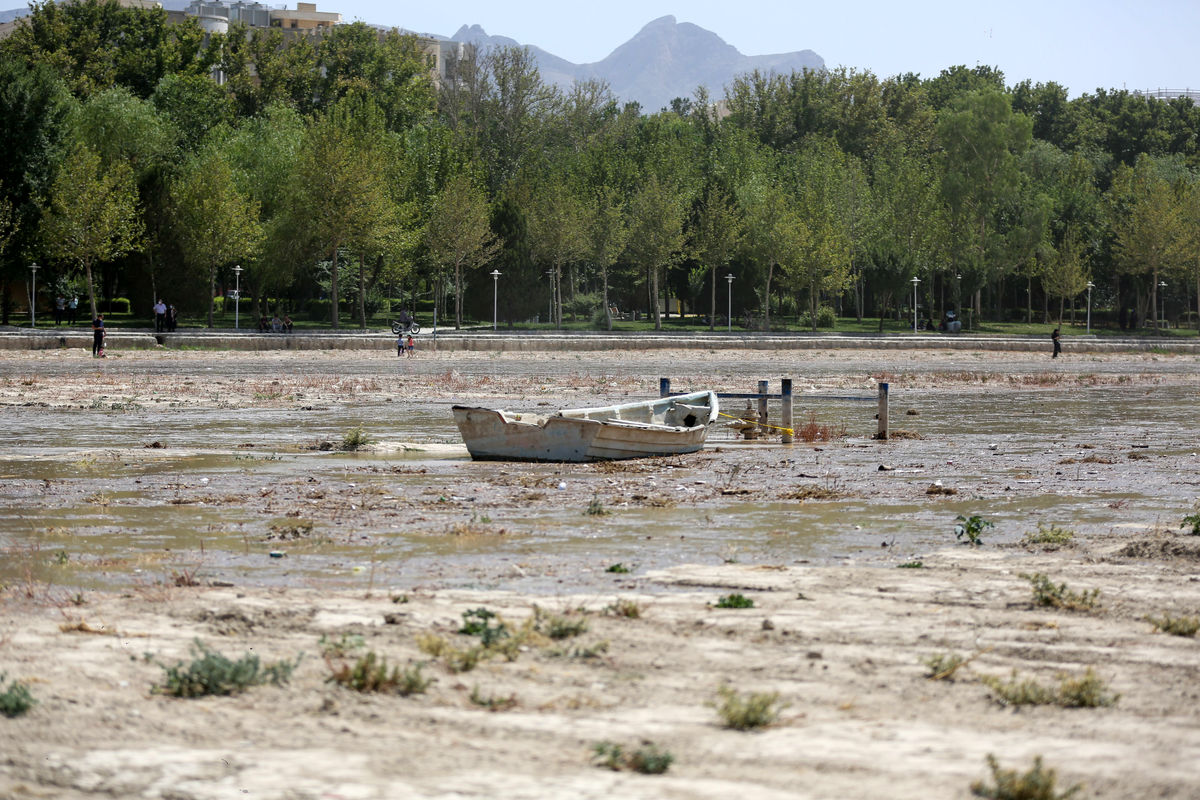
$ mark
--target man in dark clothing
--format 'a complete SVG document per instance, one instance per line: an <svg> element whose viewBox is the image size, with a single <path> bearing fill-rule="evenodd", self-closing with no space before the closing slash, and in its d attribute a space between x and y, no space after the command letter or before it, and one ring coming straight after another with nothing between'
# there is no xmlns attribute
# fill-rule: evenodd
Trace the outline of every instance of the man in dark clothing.
<svg viewBox="0 0 1200 800"><path fill-rule="evenodd" d="M1056 358L1061 354L1060 330L1057 326L1052 333L1051 336L1053 344L1053 351L1052 358Z"/></svg>
<svg viewBox="0 0 1200 800"><path fill-rule="evenodd" d="M103 357L105 333L103 314L98 313L92 324L93 334L93 345L92 347L93 357Z"/></svg>

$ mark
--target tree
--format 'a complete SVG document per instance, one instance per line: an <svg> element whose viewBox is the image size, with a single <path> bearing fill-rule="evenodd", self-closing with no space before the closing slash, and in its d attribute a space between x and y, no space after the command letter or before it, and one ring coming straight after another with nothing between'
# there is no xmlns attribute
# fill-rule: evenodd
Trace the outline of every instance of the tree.
<svg viewBox="0 0 1200 800"><path fill-rule="evenodd" d="M1058 297L1060 301L1057 322L1061 325L1063 318L1063 310L1066 299L1076 297L1085 290L1089 277L1084 254L1084 245L1073 232L1069 230L1055 256L1050 261L1043 275L1043 284L1048 295Z"/></svg>
<svg viewBox="0 0 1200 800"><path fill-rule="evenodd" d="M430 260L441 276L446 269L452 272L455 298L455 329L461 328L464 280L468 272L488 264L499 252L502 245L491 231L486 200L467 175L458 175L451 179L439 196L426 230L426 245Z"/></svg>
<svg viewBox="0 0 1200 800"><path fill-rule="evenodd" d="M740 189L739 201L746 223L745 245L748 258L763 270L764 280L761 297L764 315L762 329L770 331L770 298L775 269L786 259L794 257L805 244L806 231L800 224L791 200L781 186L770 176L759 173Z"/></svg>
<svg viewBox="0 0 1200 800"><path fill-rule="evenodd" d="M378 241L395 222L395 209L388 196L385 178L371 134L379 128L370 120L377 119L378 113L369 99L359 94L352 94L338 102L329 113L318 118L310 125L303 142L293 184L291 213L297 218L307 220L309 232L319 251L328 255L332 263L330 294L332 328L339 327L338 266L339 248L350 244L361 250L370 248L370 243Z"/></svg>
<svg viewBox="0 0 1200 800"><path fill-rule="evenodd" d="M1141 156L1133 168L1123 166L1118 169L1110 192L1115 240L1114 254L1119 265L1127 274L1149 277L1149 318L1157 325L1157 293L1161 273L1168 267L1175 237L1175 202L1170 184L1158 172L1158 166L1150 156Z"/></svg>
<svg viewBox="0 0 1200 800"><path fill-rule="evenodd" d="M714 330L716 315L716 288L718 271L724 269L735 256L742 242L744 227L742 216L733 197L716 183L711 183L706 189L696 214L691 236L692 246L703 270L707 265L710 281L710 303L709 330Z"/></svg>
<svg viewBox="0 0 1200 800"><path fill-rule="evenodd" d="M633 264L643 269L648 279L655 330L662 329L659 289L662 272L682 259L685 242L683 223L685 204L681 193L660 182L656 175L650 173L644 186L633 198L630 205L630 222L627 254Z"/></svg>
<svg viewBox="0 0 1200 800"><path fill-rule="evenodd" d="M97 154L82 143L75 143L69 151L50 188L49 201L43 210L41 233L44 248L53 257L83 270L88 289L91 312L94 319L98 311L92 266L118 257L137 248L144 230L139 215L137 192L130 168L120 161L106 169Z"/></svg>
<svg viewBox="0 0 1200 800"><path fill-rule="evenodd" d="M610 270L620 257L628 242L629 230L626 214L626 205L617 192L607 187L602 187L594 195L585 209L584 230L585 256L600 273L602 288L602 299L606 330L612 331L612 306L609 299Z"/></svg>
<svg viewBox="0 0 1200 800"><path fill-rule="evenodd" d="M241 192L236 185L228 158L214 145L206 148L184 166L170 187L173 217L176 235L187 263L206 278L208 300L207 323L209 328L213 327L217 272L220 268L255 256L261 244L262 230L258 220L259 204Z"/></svg>
<svg viewBox="0 0 1200 800"><path fill-rule="evenodd" d="M528 225L531 254L535 262L552 268L554 272L555 300L556 313L554 322L557 328L562 326L562 305L561 280L563 266L578 260L583 256L587 248L585 224L585 210L568 186L563 176L551 176L544 187L535 196L529 210Z"/></svg>

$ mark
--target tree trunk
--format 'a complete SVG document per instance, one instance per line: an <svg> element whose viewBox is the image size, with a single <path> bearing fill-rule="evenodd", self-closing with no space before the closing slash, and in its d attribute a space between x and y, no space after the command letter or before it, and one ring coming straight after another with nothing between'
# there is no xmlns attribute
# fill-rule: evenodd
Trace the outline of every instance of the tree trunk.
<svg viewBox="0 0 1200 800"><path fill-rule="evenodd" d="M651 287L650 291L653 317L655 330L662 330L662 321L661 310L659 302L659 271L657 266L650 268Z"/></svg>
<svg viewBox="0 0 1200 800"><path fill-rule="evenodd" d="M98 307L92 275L91 261L87 259L84 263L85 278L87 282L89 302L91 311L92 320L96 319L98 312ZM211 318L210 320L210 328L211 326Z"/></svg>
<svg viewBox="0 0 1200 800"><path fill-rule="evenodd" d="M359 260L358 289L358 306L360 321L360 328L365 330L366 326L365 301L365 272L364 257L360 253Z"/></svg>
<svg viewBox="0 0 1200 800"><path fill-rule="evenodd" d="M339 325L338 292L338 247L335 243L333 250L333 255L331 277L331 289L330 293L331 303L331 320L332 328L336 330Z"/></svg>
<svg viewBox="0 0 1200 800"><path fill-rule="evenodd" d="M207 319L208 327L211 330L214 326L215 285L215 280L216 266L210 266L209 285L210 287L208 292L209 302Z"/></svg>
<svg viewBox="0 0 1200 800"><path fill-rule="evenodd" d="M555 323L556 329L562 329L562 293L561 289L562 279L561 265L557 263L554 266L553 287L555 302Z"/></svg>
<svg viewBox="0 0 1200 800"><path fill-rule="evenodd" d="M612 330L612 317L608 291L609 291L608 274L607 266L601 265L602 283L602 289L606 328L610 333Z"/></svg>
<svg viewBox="0 0 1200 800"><path fill-rule="evenodd" d="M770 330L770 307L771 285L775 263L771 261L768 266L764 291L764 316L762 328L764 332Z"/></svg>
<svg viewBox="0 0 1200 800"><path fill-rule="evenodd" d="M716 291L717 268L715 264L711 269L710 316L710 323L709 328L710 332L715 330Z"/></svg>

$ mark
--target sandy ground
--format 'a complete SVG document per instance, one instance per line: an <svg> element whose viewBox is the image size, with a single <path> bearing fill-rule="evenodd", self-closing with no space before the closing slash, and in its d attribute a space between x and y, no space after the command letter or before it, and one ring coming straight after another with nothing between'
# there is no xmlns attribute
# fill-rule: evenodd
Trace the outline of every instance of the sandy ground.
<svg viewBox="0 0 1200 800"><path fill-rule="evenodd" d="M31 579L7 584L0 595L0 672L27 685L38 703L24 716L0 720L0 797L291 798L625 797L634 798L966 798L993 753L1004 767L1027 770L1037 755L1058 772L1059 789L1083 783L1085 797L1200 797L1200 641L1161 633L1146 618L1200 614L1200 540L1172 524L1094 527L1059 549L1004 542L926 550L919 569L889 564L679 563L629 576L609 575L561 581L553 592L512 591L497 571L484 591L428 579L401 591L292 586L146 584L75 594ZM426 355L410 363L344 354L125 353L100 365L73 353L11 354L0 357L0 409L94 408L98 396L146 407L251 407L496 398L518 406L655 393L658 375L745 392L747 375L795 374L814 390L864 389L882 377L909 387L1008 390L1195 385L1197 360L1143 355L1096 357L1059 362L1008 354L921 354L919 365L898 353L842 352L794 357L740 353L570 356ZM230 658L301 659L286 686L256 686L237 696L182 699L162 695L167 666L191 662L196 639ZM980 678L1016 674L1047 686L1091 668L1117 700L1106 708L1004 707ZM1184 500L1193 489L1170 479L1194 465L1183 451L1135 464L1097 465L1106 490ZM423 694L359 693L328 679L368 651L434 679ZM497 613L521 644L463 671L431 643L463 652L480 641L460 632L464 613L481 607ZM775 724L749 732L726 728L716 707L720 687L778 694L781 713ZM592 746L607 740L633 750L650 741L675 757L664 776L606 769L592 763ZM645 477L713 463L708 451L695 462L652 463L639 473L579 468L582 503L602 481L613 508ZM1034 605L1029 574L1100 595L1096 609L1071 611ZM509 473L483 487L498 516L506 504L557 503L558 495L536 499ZM812 468L809 456L771 471L748 491L778 494ZM943 652L975 657L949 680L931 680L921 660ZM902 491L863 471L838 486L869 498ZM896 464L932 457L937 441L900 442L883 457ZM1049 466L1010 488L1034 495L1063 470L1057 449ZM882 456L835 443L812 457L875 464ZM752 609L717 609L718 599L736 593L754 601ZM346 645L346 656L328 653L334 641Z"/></svg>

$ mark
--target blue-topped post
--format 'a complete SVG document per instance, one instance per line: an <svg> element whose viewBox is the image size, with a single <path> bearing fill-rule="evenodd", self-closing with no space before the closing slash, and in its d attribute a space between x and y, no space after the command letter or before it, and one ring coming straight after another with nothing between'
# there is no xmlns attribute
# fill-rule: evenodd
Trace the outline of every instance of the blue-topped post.
<svg viewBox="0 0 1200 800"><path fill-rule="evenodd" d="M878 430L876 438L880 440L888 440L888 419L889 387L889 383L878 383Z"/></svg>
<svg viewBox="0 0 1200 800"><path fill-rule="evenodd" d="M781 415L781 427L783 428L782 443L789 444L794 441L793 422L793 396L792 379L784 378L781 382L781 396L782 400Z"/></svg>
<svg viewBox="0 0 1200 800"><path fill-rule="evenodd" d="M665 397L669 396L670 392L670 378L660 378L660 397Z"/></svg>
<svg viewBox="0 0 1200 800"><path fill-rule="evenodd" d="M769 418L768 415L768 381L764 380L760 380L757 385L759 420L760 426L763 426L763 432L766 433Z"/></svg>

